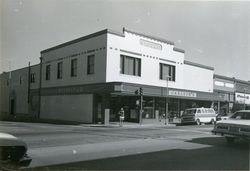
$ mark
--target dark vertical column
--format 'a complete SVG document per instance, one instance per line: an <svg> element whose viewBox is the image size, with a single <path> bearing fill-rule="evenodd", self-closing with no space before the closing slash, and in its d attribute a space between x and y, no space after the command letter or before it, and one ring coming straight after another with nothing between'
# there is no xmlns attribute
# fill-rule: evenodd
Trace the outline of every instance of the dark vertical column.
<svg viewBox="0 0 250 171"><path fill-rule="evenodd" d="M110 95L108 94L102 94L102 103L101 116L102 114L101 118L101 122L104 123L104 119L105 115L104 117L105 111L105 109L110 109Z"/></svg>
<svg viewBox="0 0 250 171"><path fill-rule="evenodd" d="M28 102L28 104L29 104L30 101L30 73L31 73L30 61L28 65L28 97L27 97L27 100L28 100L27 102ZM28 107L28 110L29 110L29 107ZM29 106L29 105L28 105Z"/></svg>
<svg viewBox="0 0 250 171"><path fill-rule="evenodd" d="M152 108L153 106L153 118L155 119L156 118L155 113L155 97L153 97L153 101L152 106L153 104Z"/></svg>
<svg viewBox="0 0 250 171"><path fill-rule="evenodd" d="M178 109L178 117L180 117L181 111L180 105L181 101L181 99L178 99L178 105L177 103L178 107L177 111Z"/></svg>
<svg viewBox="0 0 250 171"><path fill-rule="evenodd" d="M95 94L93 94L93 101L92 105L93 103L92 108L92 123L96 123L97 108L97 95Z"/></svg>
<svg viewBox="0 0 250 171"><path fill-rule="evenodd" d="M101 100L100 101L101 97L99 94L93 94L93 123L98 123L99 122L98 117L98 104L99 104Z"/></svg>
<svg viewBox="0 0 250 171"><path fill-rule="evenodd" d="M42 57L40 57L40 75L39 86L38 97L39 95L39 100L38 105L39 103L38 108L38 114L37 118L40 118L41 106L41 92L42 78L42 64L43 60L42 62Z"/></svg>

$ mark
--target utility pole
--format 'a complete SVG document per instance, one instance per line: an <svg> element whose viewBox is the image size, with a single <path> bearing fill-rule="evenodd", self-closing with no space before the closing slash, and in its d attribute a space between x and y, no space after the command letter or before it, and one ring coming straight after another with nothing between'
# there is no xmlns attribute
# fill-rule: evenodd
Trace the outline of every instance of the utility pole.
<svg viewBox="0 0 250 171"><path fill-rule="evenodd" d="M166 109L165 120L165 124L166 126L169 122L168 117L168 83L170 76L168 75L166 75L166 84L167 82L166 88L166 92L167 90L166 95Z"/></svg>
<svg viewBox="0 0 250 171"><path fill-rule="evenodd" d="M244 110L246 110L246 101L245 103L246 97L246 88L244 88Z"/></svg>

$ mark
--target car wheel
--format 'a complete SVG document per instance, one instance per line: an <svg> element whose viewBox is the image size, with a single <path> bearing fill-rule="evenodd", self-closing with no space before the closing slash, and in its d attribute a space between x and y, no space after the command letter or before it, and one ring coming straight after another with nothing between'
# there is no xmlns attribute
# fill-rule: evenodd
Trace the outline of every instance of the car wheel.
<svg viewBox="0 0 250 171"><path fill-rule="evenodd" d="M200 125L201 123L199 119L197 119L196 122L197 125Z"/></svg>
<svg viewBox="0 0 250 171"><path fill-rule="evenodd" d="M214 119L212 119L211 122L212 126L213 125L216 123Z"/></svg>
<svg viewBox="0 0 250 171"><path fill-rule="evenodd" d="M230 145L234 143L235 139L234 137L225 137L228 144L230 144Z"/></svg>

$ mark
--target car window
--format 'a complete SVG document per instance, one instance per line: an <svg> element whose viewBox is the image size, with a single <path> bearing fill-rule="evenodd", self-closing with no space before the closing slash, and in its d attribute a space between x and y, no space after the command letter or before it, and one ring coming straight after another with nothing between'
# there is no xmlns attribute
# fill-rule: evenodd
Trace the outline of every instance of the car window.
<svg viewBox="0 0 250 171"><path fill-rule="evenodd" d="M242 119L249 120L250 120L250 112L244 112L243 115Z"/></svg>
<svg viewBox="0 0 250 171"><path fill-rule="evenodd" d="M236 119L242 119L243 117L243 112L237 112L231 116L231 118Z"/></svg>
<svg viewBox="0 0 250 171"><path fill-rule="evenodd" d="M211 113L215 113L213 109L209 109L210 114Z"/></svg>
<svg viewBox="0 0 250 171"><path fill-rule="evenodd" d="M185 110L183 114L184 115L195 114L196 110L197 109L187 109L189 110Z"/></svg>
<svg viewBox="0 0 250 171"><path fill-rule="evenodd" d="M199 109L197 109L197 113L201 113L201 110Z"/></svg>

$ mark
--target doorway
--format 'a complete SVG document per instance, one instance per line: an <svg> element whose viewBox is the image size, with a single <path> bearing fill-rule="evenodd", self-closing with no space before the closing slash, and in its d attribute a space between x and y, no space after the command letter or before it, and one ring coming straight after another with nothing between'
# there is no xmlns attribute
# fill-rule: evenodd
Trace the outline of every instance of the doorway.
<svg viewBox="0 0 250 171"><path fill-rule="evenodd" d="M13 99L11 99L10 108L10 114L13 115L15 114L15 100Z"/></svg>

